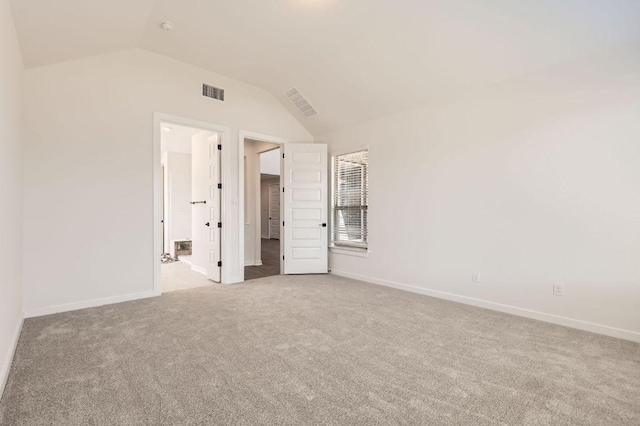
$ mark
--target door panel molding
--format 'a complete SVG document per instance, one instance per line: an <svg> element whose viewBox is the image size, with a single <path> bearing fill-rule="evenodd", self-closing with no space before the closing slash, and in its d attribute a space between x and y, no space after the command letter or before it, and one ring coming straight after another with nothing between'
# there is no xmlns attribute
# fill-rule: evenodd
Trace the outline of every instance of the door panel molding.
<svg viewBox="0 0 640 426"><path fill-rule="evenodd" d="M295 274L328 273L328 157L326 144L302 144L296 143L285 145L284 150L283 185L283 211L284 229L281 237L284 243L284 274Z"/></svg>

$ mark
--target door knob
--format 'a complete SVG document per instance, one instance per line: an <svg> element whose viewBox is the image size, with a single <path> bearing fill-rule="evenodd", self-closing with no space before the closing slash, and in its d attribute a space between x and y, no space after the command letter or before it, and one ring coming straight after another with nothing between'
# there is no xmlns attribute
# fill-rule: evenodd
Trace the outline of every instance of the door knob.
<svg viewBox="0 0 640 426"><path fill-rule="evenodd" d="M323 227L327 227L327 224L325 223L323 223L320 225L319 226Z"/></svg>
<svg viewBox="0 0 640 426"><path fill-rule="evenodd" d="M208 228L210 225L210 223L208 222L205 224Z"/></svg>

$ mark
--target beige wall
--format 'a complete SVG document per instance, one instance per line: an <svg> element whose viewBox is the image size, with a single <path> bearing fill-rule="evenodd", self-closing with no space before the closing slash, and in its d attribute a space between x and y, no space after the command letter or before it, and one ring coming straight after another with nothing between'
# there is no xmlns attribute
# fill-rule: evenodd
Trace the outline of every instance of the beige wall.
<svg viewBox="0 0 640 426"><path fill-rule="evenodd" d="M230 282L240 277L244 267L240 252L238 137L241 130L280 136L292 141L310 142L313 138L272 95L261 89L139 48L30 69L26 72L24 205L25 209L25 252L39 266L25 268L25 302L28 315L38 315L85 306L153 295L154 260L154 149L154 111L229 127L231 138L224 154L223 171L230 176L225 183L224 194L226 253L224 270L230 274ZM205 82L226 88L227 101L223 103L201 96L201 85ZM74 262L67 260L71 250ZM114 256L118 257L117 268L113 262Z"/></svg>
<svg viewBox="0 0 640 426"><path fill-rule="evenodd" d="M22 137L23 69L21 54L8 1L0 0L0 234L2 238L0 245L0 396L4 388L9 370L15 345L18 339L23 314L22 239L22 171L23 143Z"/></svg>
<svg viewBox="0 0 640 426"><path fill-rule="evenodd" d="M325 135L317 141L329 143L330 153L369 146L369 181L370 187L369 256L365 258L331 253L330 270L361 279L636 340L640 340L640 102L640 58L638 45L502 85L441 105L403 112ZM565 297L553 296L552 282L564 282ZM480 283L471 282L472 272L480 273Z"/></svg>

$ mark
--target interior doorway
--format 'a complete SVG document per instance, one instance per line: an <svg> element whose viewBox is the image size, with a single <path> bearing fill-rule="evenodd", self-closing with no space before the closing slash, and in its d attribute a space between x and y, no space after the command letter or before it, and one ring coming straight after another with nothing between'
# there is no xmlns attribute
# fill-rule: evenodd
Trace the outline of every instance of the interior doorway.
<svg viewBox="0 0 640 426"><path fill-rule="evenodd" d="M221 259L218 263L221 284L239 283L245 280L245 231L245 198L243 190L247 176L246 158L244 150L245 138L279 145L282 150L281 200L282 226L280 232L280 271L284 274L328 273L328 242L327 223L328 211L327 144L309 143L290 143L286 139L240 130L237 139L232 138L231 127L155 112L154 116L153 171L153 292L158 295L162 293L161 257L164 251L163 238L161 144L163 124L192 127L215 132L222 148L218 153L221 160L221 188L218 193L221 201L220 215L222 223L218 223L220 247L217 255ZM256 244L261 244L259 233Z"/></svg>
<svg viewBox="0 0 640 426"><path fill-rule="evenodd" d="M245 206L245 280L260 278L281 274L281 265L280 258L282 249L280 241L281 215L280 183L281 177L281 149L279 144L247 138L244 139L244 150L245 180L244 184Z"/></svg>
<svg viewBox="0 0 640 426"><path fill-rule="evenodd" d="M220 147L221 135L216 131L199 127L182 125L170 122L160 121L160 159L162 174L162 231L161 278L162 292L166 292L205 286L221 281L221 165Z"/></svg>
<svg viewBox="0 0 640 426"><path fill-rule="evenodd" d="M319 143L291 143L285 140L240 130L239 150L240 192L241 197L239 213L241 226L240 252L245 258L242 280L255 278L249 274L250 268L262 266L262 236L256 220L259 202L255 201L260 172L256 167L257 155L280 146L280 181L281 195L280 199L279 266L279 274L319 274L328 272L328 211L329 207L328 192L328 162L327 145ZM267 143L265 148L254 147Z"/></svg>

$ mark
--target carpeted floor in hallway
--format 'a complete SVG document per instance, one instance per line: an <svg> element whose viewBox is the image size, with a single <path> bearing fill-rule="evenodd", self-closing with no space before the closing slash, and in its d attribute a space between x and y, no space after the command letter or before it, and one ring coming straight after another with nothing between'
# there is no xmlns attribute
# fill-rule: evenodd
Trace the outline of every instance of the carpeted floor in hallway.
<svg viewBox="0 0 640 426"><path fill-rule="evenodd" d="M165 294L161 297L30 319L26 319L5 392L0 403L0 425L384 425L389 424L446 425L640 425L640 345L567 328L333 276L274 276L232 286L215 285Z"/></svg>

